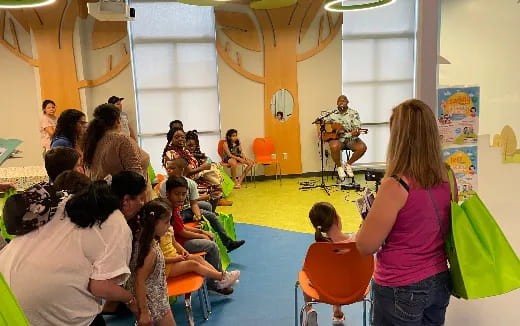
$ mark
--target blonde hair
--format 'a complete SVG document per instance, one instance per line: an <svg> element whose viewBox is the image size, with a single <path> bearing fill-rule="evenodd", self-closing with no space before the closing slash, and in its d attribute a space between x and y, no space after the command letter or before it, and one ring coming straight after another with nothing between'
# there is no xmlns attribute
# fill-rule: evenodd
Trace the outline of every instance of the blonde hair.
<svg viewBox="0 0 520 326"><path fill-rule="evenodd" d="M440 138L436 119L430 107L420 100L414 99L410 99L403 102L393 109L392 115L390 119L390 139L387 154L387 165L386 176L409 176L418 187L427 189L439 185L443 182L443 176L446 170L442 157L440 142Z"/></svg>

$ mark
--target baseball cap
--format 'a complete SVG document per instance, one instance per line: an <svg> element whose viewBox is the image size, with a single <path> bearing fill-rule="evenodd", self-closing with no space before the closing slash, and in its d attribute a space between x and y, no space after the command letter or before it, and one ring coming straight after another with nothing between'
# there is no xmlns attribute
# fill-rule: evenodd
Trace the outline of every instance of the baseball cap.
<svg viewBox="0 0 520 326"><path fill-rule="evenodd" d="M124 98L121 98L116 96L112 96L108 99L108 103L113 104L114 104L120 101L124 100Z"/></svg>

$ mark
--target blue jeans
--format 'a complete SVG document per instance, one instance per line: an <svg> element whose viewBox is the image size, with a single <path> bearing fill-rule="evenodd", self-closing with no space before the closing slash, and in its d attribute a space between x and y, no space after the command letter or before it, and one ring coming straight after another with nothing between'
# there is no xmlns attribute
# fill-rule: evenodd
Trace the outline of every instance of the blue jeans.
<svg viewBox="0 0 520 326"><path fill-rule="evenodd" d="M202 201L198 201L198 203L201 213L209 222L212 228L217 232L220 237L222 241L223 245L227 247L233 240L227 235L225 230L223 226L218 218L214 212L212 212L212 205L208 202ZM189 209L182 210L180 213L184 223L193 221L194 214L190 207Z"/></svg>
<svg viewBox="0 0 520 326"><path fill-rule="evenodd" d="M440 326L444 324L446 311L450 298L450 282L448 270L413 284L399 287L391 287L381 286L373 282L373 297L374 303L373 314L373 326Z"/></svg>

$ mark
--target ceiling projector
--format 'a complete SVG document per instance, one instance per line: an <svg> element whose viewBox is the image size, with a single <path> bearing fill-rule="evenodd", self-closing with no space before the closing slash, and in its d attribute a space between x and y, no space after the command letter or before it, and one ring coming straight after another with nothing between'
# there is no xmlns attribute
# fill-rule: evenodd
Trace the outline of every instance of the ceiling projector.
<svg viewBox="0 0 520 326"><path fill-rule="evenodd" d="M131 21L135 20L135 9L128 6L128 0L99 0L99 2L91 3L87 3L88 9L88 14L92 16L96 19L100 21Z"/></svg>

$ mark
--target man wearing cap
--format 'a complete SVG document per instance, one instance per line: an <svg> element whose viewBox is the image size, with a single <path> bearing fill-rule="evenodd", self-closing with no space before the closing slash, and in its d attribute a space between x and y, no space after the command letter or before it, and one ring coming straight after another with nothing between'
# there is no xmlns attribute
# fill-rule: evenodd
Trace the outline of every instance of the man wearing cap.
<svg viewBox="0 0 520 326"><path fill-rule="evenodd" d="M122 102L125 99L116 96L112 96L108 99L108 103L114 105L121 110L120 118L121 126L121 133L125 134L125 135L129 136L137 141L137 136L132 127L130 126L128 117L127 113L123 111L123 107Z"/></svg>

